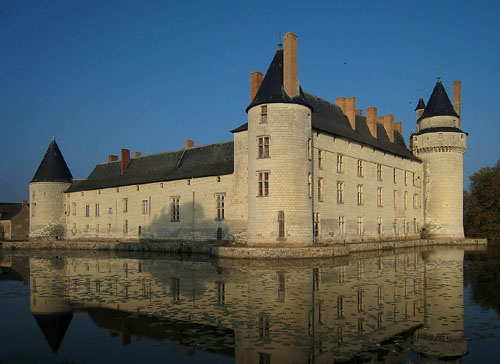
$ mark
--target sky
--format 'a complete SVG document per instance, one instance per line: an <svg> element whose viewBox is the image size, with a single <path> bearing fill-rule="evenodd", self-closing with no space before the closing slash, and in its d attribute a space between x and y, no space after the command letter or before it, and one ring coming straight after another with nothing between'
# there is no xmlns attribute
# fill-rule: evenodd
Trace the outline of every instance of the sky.
<svg viewBox="0 0 500 364"><path fill-rule="evenodd" d="M109 154L120 154L121 147L148 154L183 148L185 139L193 139L196 145L232 140L231 130L246 122L245 109L250 101L250 73L257 70L265 73L274 55L282 33L293 32L298 35L299 80L304 90L333 102L338 97L356 97L356 109L377 106L379 115L394 114L396 121L402 121L405 140L415 128L415 106L420 96L427 102L439 75L452 98L452 80L462 80L462 129L468 133L468 149L464 157L464 184L468 186L468 177L483 167L493 165L500 157L496 109L500 78L500 3L496 1L270 1L185 1L0 0L0 202L15 202L28 198L28 185L54 136L75 179L86 178L97 163L105 162Z"/></svg>

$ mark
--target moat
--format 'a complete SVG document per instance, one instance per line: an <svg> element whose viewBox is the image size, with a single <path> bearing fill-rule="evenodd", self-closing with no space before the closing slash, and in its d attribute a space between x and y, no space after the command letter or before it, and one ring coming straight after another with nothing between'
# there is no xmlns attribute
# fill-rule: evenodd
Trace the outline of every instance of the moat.
<svg viewBox="0 0 500 364"><path fill-rule="evenodd" d="M428 247L359 253L330 259L262 260L214 259L205 256L189 256L140 253L85 251L22 251L0 250L0 316L2 324L0 362L81 363L112 362L233 363L374 363L495 362L500 355L500 300L496 291L500 284L500 244L476 247Z"/></svg>

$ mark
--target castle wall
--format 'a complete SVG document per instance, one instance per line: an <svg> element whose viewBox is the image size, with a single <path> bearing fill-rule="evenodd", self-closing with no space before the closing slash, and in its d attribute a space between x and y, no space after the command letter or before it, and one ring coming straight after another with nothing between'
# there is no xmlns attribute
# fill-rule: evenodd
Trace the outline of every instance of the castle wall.
<svg viewBox="0 0 500 364"><path fill-rule="evenodd" d="M356 242L369 240L418 238L423 217L421 208L422 190L421 182L423 173L422 162L403 158L333 136L314 132L312 163L314 164L314 177L312 183L312 198L314 205L314 211L319 213L320 229L318 240L326 242L331 241L347 241ZM343 201L338 198L337 182L343 183ZM362 163L362 176L358 176L358 161ZM323 179L321 197L318 185L318 179ZM339 217L344 217L344 232L339 223ZM361 186L361 203L358 203L358 186ZM343 158L343 165L338 167L338 155ZM361 226L358 232L358 218L361 218ZM319 153L321 153L321 169L319 165ZM379 222L382 222L382 228L379 232ZM381 187L381 200L378 196Z"/></svg>
<svg viewBox="0 0 500 364"><path fill-rule="evenodd" d="M72 184L61 182L35 182L29 184L30 208L30 222L29 224L30 238L61 238L65 236L65 202L64 191Z"/></svg>
<svg viewBox="0 0 500 364"><path fill-rule="evenodd" d="M414 153L424 161L425 180L424 185L424 209L426 229L431 237L463 237L463 154L466 148L466 133L444 132L437 132L414 136L412 142Z"/></svg>
<svg viewBox="0 0 500 364"><path fill-rule="evenodd" d="M217 239L217 229L221 229L223 239L231 238L235 234L241 234L246 228L246 220L243 211L244 196L234 196L234 189L239 187L238 182L234 183L234 175L225 175L191 179L126 186L79 192L66 193L66 223L69 239L141 241L139 240L181 240L204 241ZM178 209L174 212L173 207L178 200ZM222 196L225 204L222 210Z"/></svg>

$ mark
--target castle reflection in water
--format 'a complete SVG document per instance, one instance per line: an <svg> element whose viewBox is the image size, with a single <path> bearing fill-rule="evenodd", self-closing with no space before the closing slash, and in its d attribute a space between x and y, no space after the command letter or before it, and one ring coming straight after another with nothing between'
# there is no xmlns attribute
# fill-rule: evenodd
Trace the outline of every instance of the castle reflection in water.
<svg viewBox="0 0 500 364"><path fill-rule="evenodd" d="M275 261L227 260L209 261L162 257L120 257L112 255L77 256L67 255L56 257L42 256L29 258L31 311L53 350L57 350L72 319L72 311L86 311L97 325L108 330L111 337L120 335L124 345L144 337L177 344L185 348L187 354L199 349L235 357L235 363L326 363L380 355L380 350L396 340L407 340L417 355L438 358L457 358L467 353L463 316L463 251L450 248L380 253L333 260Z"/></svg>

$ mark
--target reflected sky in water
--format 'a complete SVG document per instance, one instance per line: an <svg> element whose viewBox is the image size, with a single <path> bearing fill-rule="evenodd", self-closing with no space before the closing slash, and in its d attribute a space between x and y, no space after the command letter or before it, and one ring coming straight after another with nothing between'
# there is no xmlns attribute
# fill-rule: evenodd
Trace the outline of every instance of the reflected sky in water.
<svg viewBox="0 0 500 364"><path fill-rule="evenodd" d="M241 260L212 260L208 258L102 252L2 252L0 282L0 317L2 324L0 362L117 362L256 363L376 363L495 362L500 355L500 333L498 288L500 284L500 250L494 246L479 249L429 248L364 253L338 259L269 261Z"/></svg>

